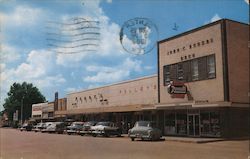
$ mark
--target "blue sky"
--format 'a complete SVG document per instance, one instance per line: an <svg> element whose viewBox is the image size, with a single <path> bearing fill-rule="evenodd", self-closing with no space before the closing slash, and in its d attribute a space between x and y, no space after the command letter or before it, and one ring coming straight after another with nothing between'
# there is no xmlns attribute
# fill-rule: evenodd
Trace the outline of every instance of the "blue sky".
<svg viewBox="0 0 250 159"><path fill-rule="evenodd" d="M25 81L30 82L39 88L49 101L53 100L55 91L59 91L59 97L65 97L67 93L74 91L86 89L101 86L157 73L157 51L156 46L150 53L143 55L134 55L126 52L120 43L119 38L119 33L122 26L127 20L137 17L142 17L150 19L158 28L158 40L164 39L223 18L226 18L246 23L248 23L249 15L248 11L249 7L247 0L223 0L219 1L215 0L191 0L187 1L181 0L105 0L96 1L72 0L67 1L51 0L24 0L20 1L14 0L0 0L1 32L0 31L1 45L1 50L0 73L1 91L0 110L3 109L2 105L10 86L15 82L21 82ZM76 17L97 20L100 22L100 37L99 46L97 50L93 52L85 52L74 54L58 54L47 45L48 31L48 21L60 22L65 23ZM172 30L176 23L179 30Z"/></svg>

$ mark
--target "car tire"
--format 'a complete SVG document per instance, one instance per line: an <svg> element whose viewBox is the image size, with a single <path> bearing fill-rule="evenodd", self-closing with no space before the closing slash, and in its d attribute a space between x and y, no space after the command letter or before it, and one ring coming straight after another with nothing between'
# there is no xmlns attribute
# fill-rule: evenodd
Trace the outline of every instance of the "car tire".
<svg viewBox="0 0 250 159"><path fill-rule="evenodd" d="M94 137L98 136L96 134L92 134L93 138Z"/></svg>
<svg viewBox="0 0 250 159"><path fill-rule="evenodd" d="M136 138L131 138L131 141L134 141L135 139Z"/></svg>

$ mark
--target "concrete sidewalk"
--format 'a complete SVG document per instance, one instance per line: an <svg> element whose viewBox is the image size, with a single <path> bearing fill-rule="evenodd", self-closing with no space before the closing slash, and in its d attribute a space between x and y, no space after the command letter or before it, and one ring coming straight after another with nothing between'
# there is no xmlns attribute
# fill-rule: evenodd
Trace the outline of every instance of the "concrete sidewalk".
<svg viewBox="0 0 250 159"><path fill-rule="evenodd" d="M164 141L174 141L179 142L194 143L204 143L213 142L224 141L227 139L219 138L200 138L184 137L164 136L162 137L166 140Z"/></svg>
<svg viewBox="0 0 250 159"><path fill-rule="evenodd" d="M192 143L206 143L211 142L226 141L226 139L222 138L200 138L196 137L198 138L190 137L184 137L168 136L164 136L163 135L162 140L169 141L179 142ZM128 138L128 134L122 134L122 136Z"/></svg>

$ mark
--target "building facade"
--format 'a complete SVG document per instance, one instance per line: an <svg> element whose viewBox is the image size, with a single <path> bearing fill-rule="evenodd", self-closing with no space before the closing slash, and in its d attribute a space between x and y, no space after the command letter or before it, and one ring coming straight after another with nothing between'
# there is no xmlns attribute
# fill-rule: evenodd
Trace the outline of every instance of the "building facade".
<svg viewBox="0 0 250 159"><path fill-rule="evenodd" d="M160 103L155 105L155 109L162 109L164 112L164 135L202 136L221 137L244 135L248 135L249 111L249 50L248 46L249 34L249 25L229 20L224 19L175 36L158 42L158 79L159 95L158 102ZM168 93L168 87L171 81L183 82L188 92L185 96Z"/></svg>

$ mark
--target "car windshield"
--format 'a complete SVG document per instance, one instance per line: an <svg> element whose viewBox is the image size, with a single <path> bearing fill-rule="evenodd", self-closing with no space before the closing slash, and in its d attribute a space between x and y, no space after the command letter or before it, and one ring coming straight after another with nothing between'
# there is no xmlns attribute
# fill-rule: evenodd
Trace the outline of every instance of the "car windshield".
<svg viewBox="0 0 250 159"><path fill-rule="evenodd" d="M90 122L92 121L84 123L84 126L93 126L97 123L95 122Z"/></svg>
<svg viewBox="0 0 250 159"><path fill-rule="evenodd" d="M136 122L135 126L149 127L155 127L155 124L149 121L138 121L140 122Z"/></svg>
<svg viewBox="0 0 250 159"><path fill-rule="evenodd" d="M100 125L106 126L110 126L112 124L109 122L100 122L96 124L97 126Z"/></svg>

